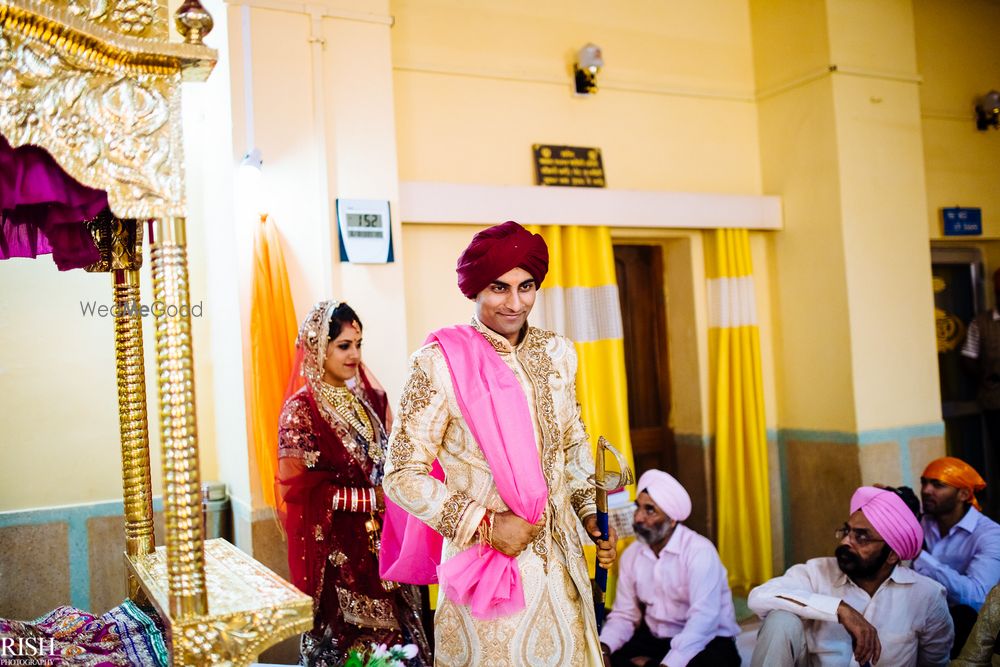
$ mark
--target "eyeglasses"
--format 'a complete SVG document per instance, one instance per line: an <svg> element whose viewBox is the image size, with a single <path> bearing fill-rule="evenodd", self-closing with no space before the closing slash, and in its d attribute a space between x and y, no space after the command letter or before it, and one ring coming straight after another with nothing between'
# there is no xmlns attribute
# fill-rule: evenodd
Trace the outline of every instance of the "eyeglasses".
<svg viewBox="0 0 1000 667"><path fill-rule="evenodd" d="M850 536L850 540L855 544L859 546L863 546L868 544L878 542L885 542L885 540L871 536L868 532L862 529L854 529L844 525L836 530L834 534L838 541L842 541L845 537Z"/></svg>

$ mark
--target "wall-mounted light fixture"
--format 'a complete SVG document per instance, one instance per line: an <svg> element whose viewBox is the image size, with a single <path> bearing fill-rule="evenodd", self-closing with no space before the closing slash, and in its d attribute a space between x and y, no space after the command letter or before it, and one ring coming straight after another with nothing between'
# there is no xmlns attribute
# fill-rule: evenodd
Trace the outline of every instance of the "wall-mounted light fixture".
<svg viewBox="0 0 1000 667"><path fill-rule="evenodd" d="M601 48L593 43L588 43L579 50L574 67L575 93L582 95L595 94L598 89L596 78L598 72L604 64Z"/></svg>
<svg viewBox="0 0 1000 667"><path fill-rule="evenodd" d="M1000 91L992 90L981 97L975 108L977 130L984 131L991 127L995 129L1000 128Z"/></svg>
<svg viewBox="0 0 1000 667"><path fill-rule="evenodd" d="M262 153L258 148L254 147L248 152L244 156L241 162L241 167L247 167L257 169L259 172L262 168Z"/></svg>
<svg viewBox="0 0 1000 667"><path fill-rule="evenodd" d="M254 217L268 212L269 205L262 167L263 163L261 151L255 147L244 155L238 168L236 185L238 198L241 204L241 209L247 214Z"/></svg>

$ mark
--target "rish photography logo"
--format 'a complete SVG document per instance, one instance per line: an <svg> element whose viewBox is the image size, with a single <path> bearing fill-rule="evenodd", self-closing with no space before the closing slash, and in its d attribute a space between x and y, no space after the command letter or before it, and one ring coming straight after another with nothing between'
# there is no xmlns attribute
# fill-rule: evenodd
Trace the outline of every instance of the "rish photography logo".
<svg viewBox="0 0 1000 667"><path fill-rule="evenodd" d="M56 657L55 638L22 638L0 637L0 665L41 665L52 664L51 659Z"/></svg>
<svg viewBox="0 0 1000 667"><path fill-rule="evenodd" d="M203 301L195 304L183 304L179 306L175 304L167 304L161 301L155 301L150 304L143 304L136 300L131 300L112 304L100 304L96 301L85 302L80 300L81 313L85 317L111 317L115 318L140 316L145 317L152 315L156 317L164 316L171 317L203 317Z"/></svg>

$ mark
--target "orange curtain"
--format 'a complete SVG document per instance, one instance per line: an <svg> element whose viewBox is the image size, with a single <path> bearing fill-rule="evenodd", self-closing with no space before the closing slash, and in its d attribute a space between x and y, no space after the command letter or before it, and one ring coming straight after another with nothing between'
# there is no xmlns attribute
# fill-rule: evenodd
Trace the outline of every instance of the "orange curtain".
<svg viewBox="0 0 1000 667"><path fill-rule="evenodd" d="M297 324L278 232L274 223L263 214L255 236L251 305L250 335L251 339L251 421L253 428L252 439L264 501L275 508L274 481L277 464L277 442L278 420L283 403L285 390L294 364L294 348L297 332Z"/></svg>

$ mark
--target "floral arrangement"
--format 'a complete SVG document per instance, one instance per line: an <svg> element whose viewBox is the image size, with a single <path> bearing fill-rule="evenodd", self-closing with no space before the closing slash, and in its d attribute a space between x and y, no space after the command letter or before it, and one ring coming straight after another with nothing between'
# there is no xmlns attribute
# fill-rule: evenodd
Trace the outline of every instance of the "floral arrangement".
<svg viewBox="0 0 1000 667"><path fill-rule="evenodd" d="M387 648L386 644L373 644L371 646L371 654L366 657L363 652L355 650L349 651L348 658L344 663L344 667L404 667L405 663L417 655L417 648L414 644L398 645Z"/></svg>

